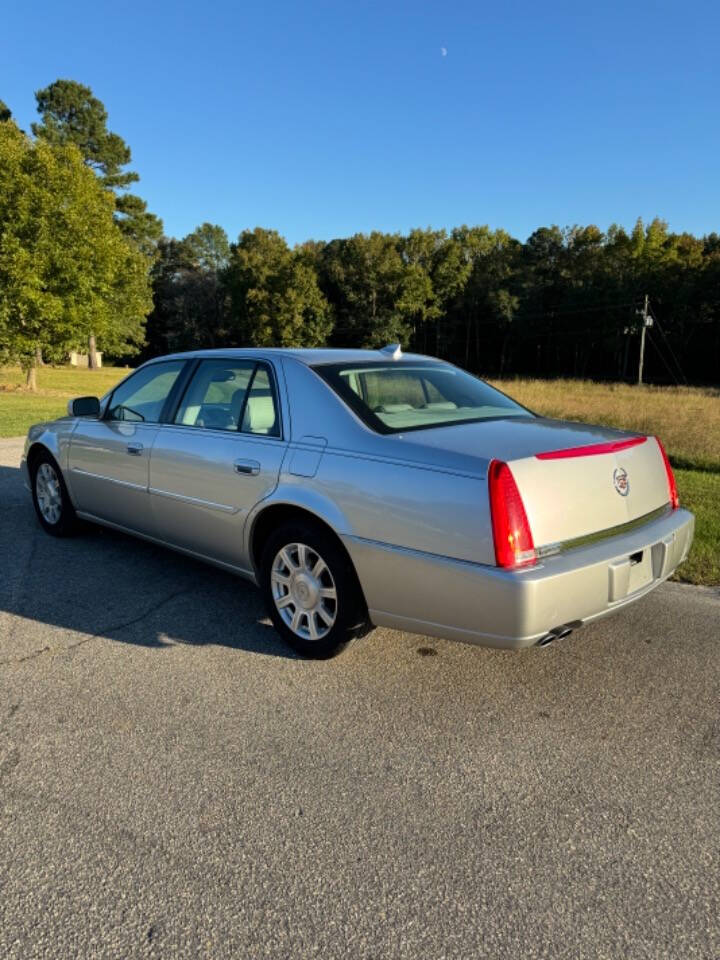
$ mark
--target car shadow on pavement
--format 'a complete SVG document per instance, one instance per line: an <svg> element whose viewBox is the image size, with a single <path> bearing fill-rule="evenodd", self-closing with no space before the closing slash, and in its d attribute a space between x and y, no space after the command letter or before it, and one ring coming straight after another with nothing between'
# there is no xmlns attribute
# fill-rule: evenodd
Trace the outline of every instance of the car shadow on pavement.
<svg viewBox="0 0 720 960"><path fill-rule="evenodd" d="M42 531L18 469L0 465L0 610L16 617L91 636L105 637L119 642L161 648L177 644L199 645L214 644L272 656L295 658L293 651L283 643L267 618L259 591L254 585L234 575L143 540L92 524L82 524L76 537L57 539Z"/></svg>

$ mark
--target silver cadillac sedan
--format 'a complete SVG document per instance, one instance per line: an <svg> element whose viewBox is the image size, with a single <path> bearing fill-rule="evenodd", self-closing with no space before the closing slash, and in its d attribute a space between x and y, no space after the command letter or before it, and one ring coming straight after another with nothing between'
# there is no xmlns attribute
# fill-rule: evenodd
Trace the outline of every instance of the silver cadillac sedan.
<svg viewBox="0 0 720 960"><path fill-rule="evenodd" d="M66 536L82 518L152 540L250 579L261 588L272 621L283 638L304 656L328 657L374 625L504 648L543 645L638 599L667 579L688 554L694 531L694 516L680 507L673 473L659 438L539 417L469 373L427 356L408 355L395 344L378 351L266 349L207 350L161 357L138 368L103 398L83 397L69 402L68 417L31 427L22 460L40 524L50 535Z"/></svg>

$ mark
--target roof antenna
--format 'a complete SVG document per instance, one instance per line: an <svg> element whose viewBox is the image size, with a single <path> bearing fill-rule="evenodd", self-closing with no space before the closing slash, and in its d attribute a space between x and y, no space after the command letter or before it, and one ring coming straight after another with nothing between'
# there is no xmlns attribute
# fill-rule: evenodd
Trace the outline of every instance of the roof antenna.
<svg viewBox="0 0 720 960"><path fill-rule="evenodd" d="M403 356L401 346L398 342L395 344L389 344L382 348L379 352L390 356L394 360L399 360Z"/></svg>

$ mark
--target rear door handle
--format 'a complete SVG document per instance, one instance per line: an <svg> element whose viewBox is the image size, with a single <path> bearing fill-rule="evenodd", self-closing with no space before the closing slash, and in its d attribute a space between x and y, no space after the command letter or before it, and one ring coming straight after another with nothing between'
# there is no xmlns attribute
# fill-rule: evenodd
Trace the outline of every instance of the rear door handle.
<svg viewBox="0 0 720 960"><path fill-rule="evenodd" d="M258 475L260 471L260 462L253 460L246 460L240 459L234 461L234 469L236 473L243 475Z"/></svg>
<svg viewBox="0 0 720 960"><path fill-rule="evenodd" d="M138 456L142 454L143 448L143 444L138 442L132 442L127 444L127 454L134 455Z"/></svg>

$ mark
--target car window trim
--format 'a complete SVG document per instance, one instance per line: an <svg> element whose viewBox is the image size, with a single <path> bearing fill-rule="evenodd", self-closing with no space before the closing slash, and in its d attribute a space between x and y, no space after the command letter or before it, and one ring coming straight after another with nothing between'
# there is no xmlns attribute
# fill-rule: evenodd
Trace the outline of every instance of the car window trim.
<svg viewBox="0 0 720 960"><path fill-rule="evenodd" d="M243 401L239 415L236 430L239 433L247 433L241 429L243 423L250 393L254 383L259 365L259 361L256 361L253 368L243 399Z"/></svg>
<svg viewBox="0 0 720 960"><path fill-rule="evenodd" d="M231 435L235 433L242 436L258 438L275 441L284 439L282 411L279 396L276 371L271 361L264 358L249 357L201 357L188 361L188 366L193 368L185 378L179 394L171 408L162 411L161 425L196 430L208 430ZM238 424L234 431L226 429L175 423L175 418L198 368L204 362L213 362L216 361L227 363L247 362L254 365L245 395ZM261 434L240 430L249 393L260 365L267 370L278 427L278 434Z"/></svg>
<svg viewBox="0 0 720 960"><path fill-rule="evenodd" d="M176 388L179 380L181 380L187 367L192 362L178 358L169 358L166 360L160 360L142 365L117 384L109 394L107 401L100 420L111 422L124 422L112 419L109 415L113 407L113 401L115 394L119 388L123 386L143 370L147 368L164 366L170 363L177 363L179 359L183 364L178 372L176 379L171 388L164 402L157 421L137 421L154 425L158 425L162 424L168 403Z"/></svg>
<svg viewBox="0 0 720 960"><path fill-rule="evenodd" d="M536 419L538 415L505 393L479 377L451 364L436 363L425 361L409 361L408 366L431 369L446 366L466 374L512 402L523 414L508 413L487 417L472 417L438 423L419 424L401 427L389 427L369 407L366 394L362 399L343 383L341 378L333 379L332 374L339 372L338 367L347 365L332 362L316 364L309 366L331 390L361 421L367 428L376 433L385 436L432 429L439 429L472 423L482 423L528 415ZM368 369L386 369L401 370L403 364L390 361L370 361L363 365Z"/></svg>
<svg viewBox="0 0 720 960"><path fill-rule="evenodd" d="M161 412L160 422L162 424L166 423L168 417L174 418L177 410L198 365L199 361L196 359L186 361L184 368L181 370L168 396Z"/></svg>

